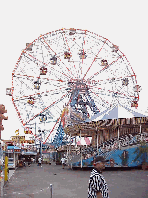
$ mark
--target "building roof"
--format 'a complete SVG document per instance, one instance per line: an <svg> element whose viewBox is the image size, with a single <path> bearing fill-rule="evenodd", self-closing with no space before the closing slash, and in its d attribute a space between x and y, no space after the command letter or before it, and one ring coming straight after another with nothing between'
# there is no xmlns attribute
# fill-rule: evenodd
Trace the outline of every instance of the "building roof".
<svg viewBox="0 0 148 198"><path fill-rule="evenodd" d="M14 146L7 146L7 149L14 149Z"/></svg>
<svg viewBox="0 0 148 198"><path fill-rule="evenodd" d="M37 153L35 152L30 151L24 152L23 150L22 155L37 155Z"/></svg>
<svg viewBox="0 0 148 198"><path fill-rule="evenodd" d="M16 146L7 146L7 149L22 149Z"/></svg>
<svg viewBox="0 0 148 198"><path fill-rule="evenodd" d="M50 153L46 151L42 151L42 154L50 154Z"/></svg>
<svg viewBox="0 0 148 198"><path fill-rule="evenodd" d="M115 105L115 106L111 108L106 111L102 112L102 114L98 113L100 114L97 114L93 117L92 118L90 121L95 121L102 120L113 119L126 118L141 117L147 117L147 116L131 109L120 104L119 104Z"/></svg>
<svg viewBox="0 0 148 198"><path fill-rule="evenodd" d="M16 146L14 146L14 149L22 149Z"/></svg>

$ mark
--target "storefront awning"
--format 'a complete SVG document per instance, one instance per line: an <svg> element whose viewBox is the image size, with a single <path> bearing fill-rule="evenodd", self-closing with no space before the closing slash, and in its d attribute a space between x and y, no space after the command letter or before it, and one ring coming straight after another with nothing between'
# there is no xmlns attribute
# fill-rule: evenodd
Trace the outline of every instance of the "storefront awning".
<svg viewBox="0 0 148 198"><path fill-rule="evenodd" d="M33 155L37 155L37 153L36 152L32 152L30 151L26 152L22 151L22 155L28 155L26 156Z"/></svg>

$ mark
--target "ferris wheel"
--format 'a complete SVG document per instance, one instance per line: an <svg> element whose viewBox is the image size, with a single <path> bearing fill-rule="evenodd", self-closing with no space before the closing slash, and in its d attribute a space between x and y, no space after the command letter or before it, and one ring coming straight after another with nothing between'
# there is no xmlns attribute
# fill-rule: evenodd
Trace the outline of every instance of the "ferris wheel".
<svg viewBox="0 0 148 198"><path fill-rule="evenodd" d="M50 32L40 36L31 43L26 44L26 48L22 52L17 62L12 74L12 86L11 90L12 100L20 120L24 126L32 122L40 116L40 121L51 122L55 119L57 123L62 118L61 114L65 114L66 108L69 109L67 114L70 118L70 121L77 122L85 121L88 117L108 109L118 101L125 106L138 107L139 94L141 87L137 84L136 75L131 66L124 53L121 52L118 46L112 43L107 39L87 30L75 29L74 28L66 29L62 28L62 29Z"/></svg>

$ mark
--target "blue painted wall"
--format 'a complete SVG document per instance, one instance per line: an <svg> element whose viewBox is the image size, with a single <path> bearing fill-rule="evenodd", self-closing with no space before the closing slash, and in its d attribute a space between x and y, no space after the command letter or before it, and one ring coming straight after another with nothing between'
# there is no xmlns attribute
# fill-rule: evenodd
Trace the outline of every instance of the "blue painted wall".
<svg viewBox="0 0 148 198"><path fill-rule="evenodd" d="M113 166L116 167L135 167L141 165L144 157L146 157L145 153L144 155L143 153L142 156L134 162L135 157L136 159L137 153L134 153L135 151L138 147L134 147L136 148L130 148L123 150L117 150L105 153L106 154L102 154L104 157L105 155L108 156L106 159L114 161ZM93 167L93 157L83 160L82 161L82 166ZM74 168L75 167L79 167L81 166L81 162L79 161L77 162L72 164ZM111 162L107 163L106 167L111 167ZM148 158L147 156L146 162L148 162Z"/></svg>

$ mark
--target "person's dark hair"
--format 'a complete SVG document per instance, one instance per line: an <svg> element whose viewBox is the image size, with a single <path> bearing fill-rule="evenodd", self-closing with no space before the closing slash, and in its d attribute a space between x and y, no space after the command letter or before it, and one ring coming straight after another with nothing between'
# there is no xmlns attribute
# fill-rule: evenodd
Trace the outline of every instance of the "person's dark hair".
<svg viewBox="0 0 148 198"><path fill-rule="evenodd" d="M108 162L110 160L106 160L103 156L98 156L94 157L94 163L99 162Z"/></svg>

